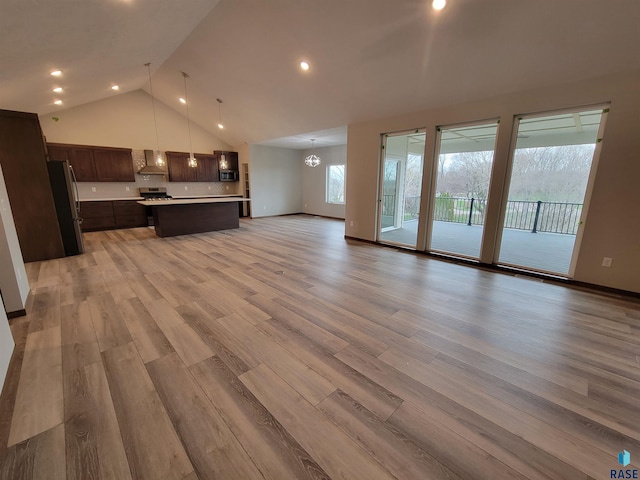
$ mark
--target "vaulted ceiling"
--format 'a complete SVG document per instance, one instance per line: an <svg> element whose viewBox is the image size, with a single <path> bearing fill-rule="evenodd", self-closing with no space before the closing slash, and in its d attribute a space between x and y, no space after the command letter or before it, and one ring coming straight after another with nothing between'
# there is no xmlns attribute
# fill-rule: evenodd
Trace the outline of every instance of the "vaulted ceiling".
<svg viewBox="0 0 640 480"><path fill-rule="evenodd" d="M185 107L177 101L184 93L182 71L189 73L188 92L191 119L229 144L256 143L307 148L312 135L319 139L315 146L323 146L322 133L327 130L325 144L338 143L347 124L422 109L477 100L502 94L640 68L640 2L633 0L449 0L445 9L436 13L428 0L0 0L0 108L45 114L141 88L150 91L145 63L151 62L153 93L159 100L184 115ZM219 113L216 97L222 99L221 112L225 130L217 129ZM312 66L307 73L300 71L299 62L305 58ZM49 72L57 67L64 72L60 78L50 77ZM53 86L63 86L64 93L53 94ZM53 105L55 98L63 99L63 105ZM110 89L113 84L121 86L117 93Z"/></svg>

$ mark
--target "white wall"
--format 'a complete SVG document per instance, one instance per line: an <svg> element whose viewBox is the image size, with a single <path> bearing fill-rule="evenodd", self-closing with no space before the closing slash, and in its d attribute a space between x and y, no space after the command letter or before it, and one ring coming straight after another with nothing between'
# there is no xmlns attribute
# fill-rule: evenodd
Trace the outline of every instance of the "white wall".
<svg viewBox="0 0 640 480"><path fill-rule="evenodd" d="M6 315L3 309L0 309L0 393L4 384L10 360L15 346L13 338ZM0 294L0 304L2 301L2 297Z"/></svg>
<svg viewBox="0 0 640 480"><path fill-rule="evenodd" d="M345 205L329 204L326 201L327 165L347 164L347 145L320 148L315 148L312 150L297 150L301 163L308 154L314 153L320 157L322 162L319 166L314 168L302 165L303 213L345 219Z"/></svg>
<svg viewBox="0 0 640 480"><path fill-rule="evenodd" d="M156 150L156 139L150 95L141 90L137 90L39 117L42 128L48 142L129 148L134 150L134 168L137 172L144 163L143 149ZM114 197L123 198L137 196L139 187L166 186L170 194L175 196L237 193L238 182L190 182L186 183L168 182L167 176L150 176L146 181L141 175L136 175L136 181L132 183L80 183L79 190L81 199L110 198ZM158 127L159 147L161 151L179 151L188 152L190 148L186 117L161 102L156 101L156 116ZM211 153L215 150L233 150L230 146L192 122L191 133L194 153Z"/></svg>
<svg viewBox="0 0 640 480"><path fill-rule="evenodd" d="M347 177L346 235L367 240L376 240L376 208L380 134L425 127L427 132L427 154L433 156L436 126L498 118L500 122L494 165L494 178L506 178L511 132L514 115L607 103L611 103L588 215L584 224L583 236L574 276L575 280L640 293L640 224L637 220L636 208L640 203L640 163L638 157L640 150L639 120L640 102L640 71L631 73L596 78L572 84L560 85L523 93L507 95L475 103L450 106L349 125L347 152L349 163L349 173ZM488 214L485 229L491 235L498 231L499 209L502 187L492 188L488 203L495 205ZM493 241L483 245L482 261L490 263L495 252ZM604 256L614 258L611 268L601 267Z"/></svg>
<svg viewBox="0 0 640 480"><path fill-rule="evenodd" d="M0 284L0 290L4 299L6 311L11 313L24 310L26 302L30 289L16 231L10 204L2 171L0 166Z"/></svg>
<svg viewBox="0 0 640 480"><path fill-rule="evenodd" d="M250 172L250 184L252 204L252 217L271 216L298 213L302 213L302 193L301 170L304 164L299 150L256 145L250 145L246 156L246 149L240 149L240 163L245 163L248 155Z"/></svg>

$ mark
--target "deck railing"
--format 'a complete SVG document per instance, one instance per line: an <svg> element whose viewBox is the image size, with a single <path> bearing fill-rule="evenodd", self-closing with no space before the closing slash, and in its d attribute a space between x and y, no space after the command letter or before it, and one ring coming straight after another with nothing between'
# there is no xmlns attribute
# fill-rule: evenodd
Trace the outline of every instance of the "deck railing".
<svg viewBox="0 0 640 480"><path fill-rule="evenodd" d="M508 201L506 210L504 227L531 231L532 233L543 232L575 235L579 226L582 208L582 204L558 202L526 201ZM455 197L439 197L435 199L434 212L434 220L458 223L465 223L469 225L483 225L485 220L486 199L482 199ZM418 219L420 197L404 197L403 220ZM383 195L383 215L393 216L395 209L395 195Z"/></svg>

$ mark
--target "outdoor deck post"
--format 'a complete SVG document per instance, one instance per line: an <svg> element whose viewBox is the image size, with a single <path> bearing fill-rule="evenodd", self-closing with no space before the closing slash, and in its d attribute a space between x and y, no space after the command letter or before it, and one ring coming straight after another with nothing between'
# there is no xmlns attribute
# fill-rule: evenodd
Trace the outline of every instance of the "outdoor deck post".
<svg viewBox="0 0 640 480"><path fill-rule="evenodd" d="M535 214L534 223L532 231L532 233L537 233L537 228L539 217L540 210L542 201L537 201L536 213Z"/></svg>
<svg viewBox="0 0 640 480"><path fill-rule="evenodd" d="M470 200L470 207L468 221L468 226L471 226L472 224L472 215L474 202L474 198L472 197Z"/></svg>

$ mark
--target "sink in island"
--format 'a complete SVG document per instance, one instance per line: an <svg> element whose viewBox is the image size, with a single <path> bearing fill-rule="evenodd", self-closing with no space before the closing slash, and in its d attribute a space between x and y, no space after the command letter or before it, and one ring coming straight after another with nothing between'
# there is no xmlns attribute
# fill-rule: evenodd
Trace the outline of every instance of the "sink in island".
<svg viewBox="0 0 640 480"><path fill-rule="evenodd" d="M243 197L218 197L216 198L201 198L139 201L138 203L146 206L151 207L156 234L161 237L166 237L222 230L239 228L239 212L238 203L251 200Z"/></svg>

